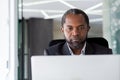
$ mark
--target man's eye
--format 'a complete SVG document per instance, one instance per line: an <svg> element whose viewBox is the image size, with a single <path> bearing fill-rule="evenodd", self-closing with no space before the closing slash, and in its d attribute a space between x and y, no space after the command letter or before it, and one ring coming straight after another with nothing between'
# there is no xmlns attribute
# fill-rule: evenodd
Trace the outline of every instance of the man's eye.
<svg viewBox="0 0 120 80"><path fill-rule="evenodd" d="M72 27L68 27L69 30L72 30Z"/></svg>
<svg viewBox="0 0 120 80"><path fill-rule="evenodd" d="M81 29L85 29L85 27L83 26L81 26Z"/></svg>
<svg viewBox="0 0 120 80"><path fill-rule="evenodd" d="M81 26L80 25L79 30L81 30L85 29L85 26Z"/></svg>

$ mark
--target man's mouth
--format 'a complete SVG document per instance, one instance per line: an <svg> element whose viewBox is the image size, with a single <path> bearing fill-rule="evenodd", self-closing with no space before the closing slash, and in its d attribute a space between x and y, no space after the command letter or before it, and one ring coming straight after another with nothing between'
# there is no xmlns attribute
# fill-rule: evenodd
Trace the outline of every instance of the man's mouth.
<svg viewBox="0 0 120 80"><path fill-rule="evenodd" d="M71 40L74 42L78 42L80 40L75 39Z"/></svg>
<svg viewBox="0 0 120 80"><path fill-rule="evenodd" d="M74 38L74 39L71 40L73 41L79 41L79 39L78 38Z"/></svg>

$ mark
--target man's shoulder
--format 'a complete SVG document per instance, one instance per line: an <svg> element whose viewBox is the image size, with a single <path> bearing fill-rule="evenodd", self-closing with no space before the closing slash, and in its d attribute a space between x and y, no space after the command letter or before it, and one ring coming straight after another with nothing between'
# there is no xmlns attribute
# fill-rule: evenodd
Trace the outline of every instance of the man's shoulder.
<svg viewBox="0 0 120 80"><path fill-rule="evenodd" d="M58 43L47 48L48 49L58 49L62 47L63 45L64 47L65 42L61 42L59 43Z"/></svg>
<svg viewBox="0 0 120 80"><path fill-rule="evenodd" d="M62 49L65 44L65 42L61 42L59 43L58 43L54 45L49 47L45 50L48 56L49 55L62 55L58 53L61 53Z"/></svg>
<svg viewBox="0 0 120 80"><path fill-rule="evenodd" d="M99 53L102 54L112 54L112 49L111 49L108 47L103 46L99 44L93 43L88 43L88 46L92 48L94 51L95 52L99 54Z"/></svg>
<svg viewBox="0 0 120 80"><path fill-rule="evenodd" d="M106 46L106 47L102 45L94 43L89 43L91 46L97 49L104 49L102 50L106 49L104 50L108 49L109 51L110 48Z"/></svg>

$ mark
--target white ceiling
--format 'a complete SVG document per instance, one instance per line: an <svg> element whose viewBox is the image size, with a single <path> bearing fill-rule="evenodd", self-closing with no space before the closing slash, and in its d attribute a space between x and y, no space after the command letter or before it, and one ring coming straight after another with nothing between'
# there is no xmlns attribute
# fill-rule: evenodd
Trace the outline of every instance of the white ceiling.
<svg viewBox="0 0 120 80"><path fill-rule="evenodd" d="M103 6L102 0L23 0L22 4L19 4L19 13L20 11L19 15L21 15L25 18L36 17L42 18L41 17L46 19L55 18L55 19L57 18L61 18L61 17L65 11L71 8L78 8L84 10L88 15L90 19L90 21L101 21L102 19L102 4Z"/></svg>

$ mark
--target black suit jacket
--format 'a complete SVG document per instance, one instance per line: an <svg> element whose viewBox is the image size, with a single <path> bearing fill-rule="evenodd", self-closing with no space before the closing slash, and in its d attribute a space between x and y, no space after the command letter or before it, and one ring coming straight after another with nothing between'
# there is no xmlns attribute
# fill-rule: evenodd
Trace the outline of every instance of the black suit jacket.
<svg viewBox="0 0 120 80"><path fill-rule="evenodd" d="M112 54L112 50L108 48L102 46L94 43L89 43L87 42L86 44L85 55L99 55L103 54L101 55L106 54ZM44 53L44 54L49 55L72 55L70 53L66 42L61 42L63 43L59 43L46 49Z"/></svg>

